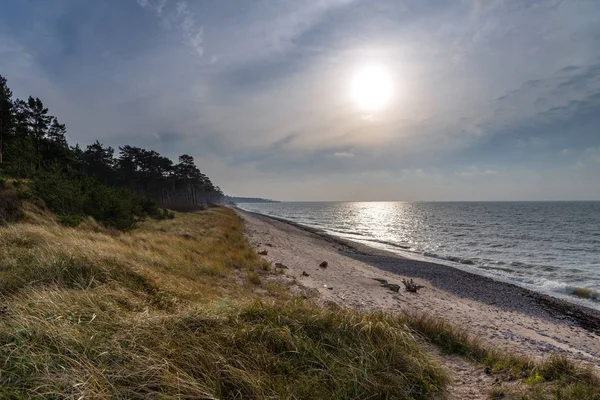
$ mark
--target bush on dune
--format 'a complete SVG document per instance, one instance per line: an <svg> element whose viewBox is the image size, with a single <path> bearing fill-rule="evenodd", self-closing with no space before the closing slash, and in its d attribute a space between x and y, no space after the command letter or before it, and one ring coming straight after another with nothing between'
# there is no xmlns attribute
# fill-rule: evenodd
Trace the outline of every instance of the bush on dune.
<svg viewBox="0 0 600 400"><path fill-rule="evenodd" d="M15 222L21 219L24 215L23 210L22 201L17 190L14 186L14 184L10 184L3 178L0 182L0 224L11 222Z"/></svg>
<svg viewBox="0 0 600 400"><path fill-rule="evenodd" d="M121 230L127 230L132 228L137 221L146 217L161 219L170 218L171 214L165 210L160 209L153 201L140 197L128 189L111 187L102 184L93 178L76 171L67 171L53 170L37 173L32 180L32 187L33 193L44 201L50 210L59 215L59 221L67 226L76 226L78 221L81 222L84 216L89 216L106 225Z"/></svg>

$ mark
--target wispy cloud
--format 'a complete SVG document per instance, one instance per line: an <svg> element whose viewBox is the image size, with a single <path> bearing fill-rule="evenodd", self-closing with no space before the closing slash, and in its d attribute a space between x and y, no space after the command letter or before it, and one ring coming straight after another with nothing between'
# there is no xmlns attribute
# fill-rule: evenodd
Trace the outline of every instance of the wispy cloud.
<svg viewBox="0 0 600 400"><path fill-rule="evenodd" d="M500 173L496 170L487 169L483 170L479 169L480 168L476 166L472 166L466 171L457 172L457 176L458 175L462 177L468 177L489 176L494 176L499 174Z"/></svg>
<svg viewBox="0 0 600 400"><path fill-rule="evenodd" d="M355 156L355 154L350 152L337 152L333 153L333 156L339 158L354 158Z"/></svg>
<svg viewBox="0 0 600 400"><path fill-rule="evenodd" d="M202 27L197 26L194 13L190 10L186 2L179 2L176 7L176 16L175 18L184 36L186 42L198 55L203 56L203 31Z"/></svg>
<svg viewBox="0 0 600 400"><path fill-rule="evenodd" d="M195 13L191 11L186 1L178 1L173 8L168 0L135 0L142 8L152 10L160 20L162 26L169 30L174 28L180 31L183 37L185 44L191 48L195 54L201 56L205 53L203 47L204 41L203 28L197 22Z"/></svg>

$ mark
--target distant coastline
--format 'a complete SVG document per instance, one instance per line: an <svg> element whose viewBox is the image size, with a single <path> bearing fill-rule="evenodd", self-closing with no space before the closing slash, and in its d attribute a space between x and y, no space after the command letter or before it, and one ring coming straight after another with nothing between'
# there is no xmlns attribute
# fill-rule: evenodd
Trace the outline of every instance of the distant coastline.
<svg viewBox="0 0 600 400"><path fill-rule="evenodd" d="M235 204L244 203L280 203L280 201L270 199L260 198L248 197L228 196L224 196L224 202L227 203L231 204L231 203Z"/></svg>

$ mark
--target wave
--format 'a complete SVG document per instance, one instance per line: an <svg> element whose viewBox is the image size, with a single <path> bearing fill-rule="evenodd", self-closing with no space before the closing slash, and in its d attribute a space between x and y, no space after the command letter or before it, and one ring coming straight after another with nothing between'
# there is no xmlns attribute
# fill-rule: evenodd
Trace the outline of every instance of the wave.
<svg viewBox="0 0 600 400"><path fill-rule="evenodd" d="M413 247L409 244L402 244L395 242L383 240L375 239L366 239L366 240L371 242L383 244L403 249L408 250L409 250Z"/></svg>
<svg viewBox="0 0 600 400"><path fill-rule="evenodd" d="M443 260L459 263L467 265L475 265L475 262L472 260L467 258L463 258L455 256L444 256L429 252L423 252L424 256L438 259Z"/></svg>
<svg viewBox="0 0 600 400"><path fill-rule="evenodd" d="M534 265L516 261L510 262L505 268L506 263L502 262L495 263L503 266L478 265L471 259L454 256L445 256L430 252L423 252L424 256L441 260L449 261L467 265L474 265L477 269L481 269L497 275L498 273L512 281L530 286L534 286L546 292L560 293L588 300L596 301L600 302L600 291L584 287L570 286L566 283L547 279L534 277L518 276L519 271L508 267L513 266L522 269L537 269L545 271L553 271L561 269L554 266L542 265Z"/></svg>
<svg viewBox="0 0 600 400"><path fill-rule="evenodd" d="M329 228L328 230L332 232L340 233L350 235L360 236L362 237L366 236L365 234L354 231L349 230L337 229L333 229Z"/></svg>
<svg viewBox="0 0 600 400"><path fill-rule="evenodd" d="M478 268L491 271L499 271L509 273L513 273L516 272L512 269L500 267L488 266L478 266Z"/></svg>
<svg viewBox="0 0 600 400"><path fill-rule="evenodd" d="M596 302L600 302L600 291L595 290L584 286L573 286L566 283L542 278L513 278L515 281L537 287L547 292L551 292L564 294L586 300L590 300Z"/></svg>

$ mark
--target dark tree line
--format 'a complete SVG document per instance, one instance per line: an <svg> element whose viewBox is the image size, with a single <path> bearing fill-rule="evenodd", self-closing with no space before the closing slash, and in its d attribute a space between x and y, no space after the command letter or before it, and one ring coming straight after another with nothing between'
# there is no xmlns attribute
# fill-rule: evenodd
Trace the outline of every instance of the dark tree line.
<svg viewBox="0 0 600 400"><path fill-rule="evenodd" d="M32 179L38 190L52 190L46 182L50 182L69 190L82 191L81 199L73 201L72 212L67 206L61 213L82 213L84 206L78 208L77 204L84 203L92 197L90 190L98 192L93 195L97 197L101 186L121 191L128 190L147 203L144 207L148 208L148 200L166 208L187 210L203 204L220 202L223 194L205 174L201 173L190 155L182 155L176 163L155 151L127 145L119 148L119 152L116 156L114 149L97 141L83 149L78 146L69 147L66 137L67 128L56 117L52 116L39 98L30 97L26 100L14 99L6 79L0 75L0 171L15 177ZM50 203L60 196L47 194ZM118 196L109 190L104 195Z"/></svg>
<svg viewBox="0 0 600 400"><path fill-rule="evenodd" d="M108 185L128 188L154 201L161 206L173 209L184 209L203 204L220 202L223 195L220 189L214 185L208 177L199 170L191 156L182 154L175 165L169 157L161 156L157 151L126 145L119 148L119 157L114 157L114 149L106 146L97 141L83 150L76 147L74 150L86 174L94 177L104 184Z"/></svg>

